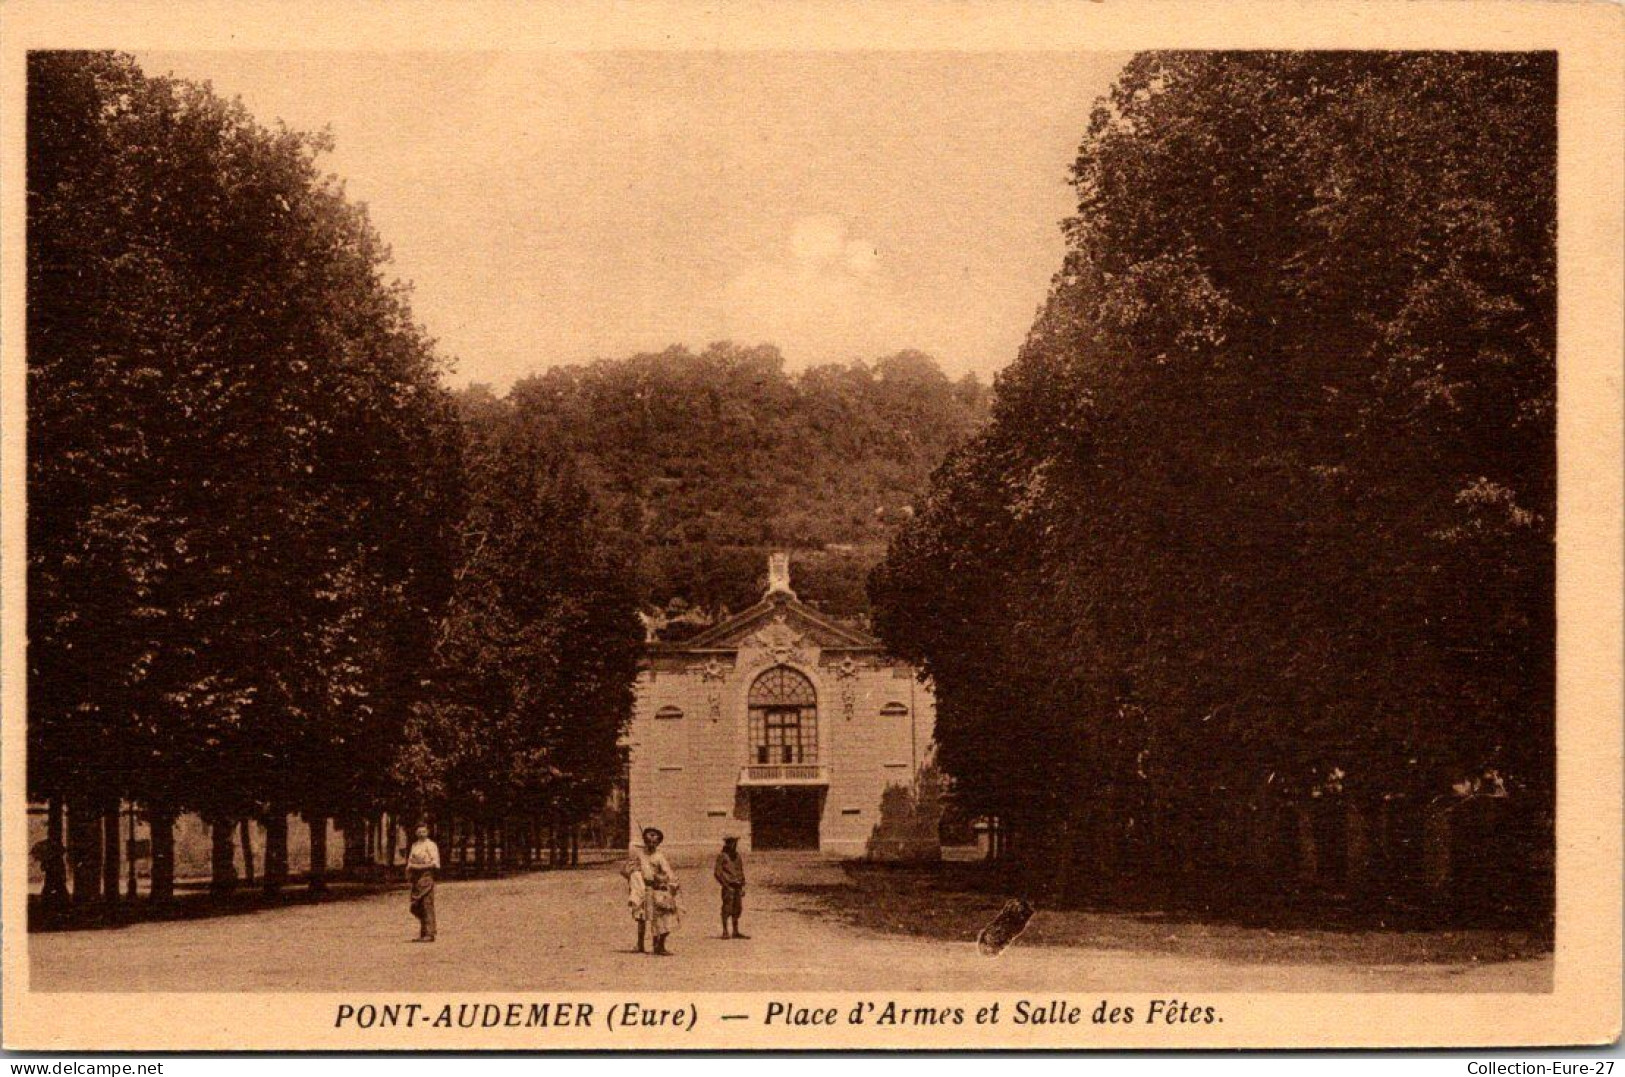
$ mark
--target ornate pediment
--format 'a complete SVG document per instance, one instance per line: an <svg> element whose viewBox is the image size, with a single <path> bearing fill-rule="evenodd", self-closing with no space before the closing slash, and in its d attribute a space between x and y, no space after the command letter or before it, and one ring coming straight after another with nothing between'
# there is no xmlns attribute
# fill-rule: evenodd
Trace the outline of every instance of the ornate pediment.
<svg viewBox="0 0 1625 1077"><path fill-rule="evenodd" d="M736 616L716 625L683 644L686 649L733 649L758 648L773 653L787 653L798 648L807 653L828 648L880 648L879 642L857 630L828 620L787 595L779 593Z"/></svg>

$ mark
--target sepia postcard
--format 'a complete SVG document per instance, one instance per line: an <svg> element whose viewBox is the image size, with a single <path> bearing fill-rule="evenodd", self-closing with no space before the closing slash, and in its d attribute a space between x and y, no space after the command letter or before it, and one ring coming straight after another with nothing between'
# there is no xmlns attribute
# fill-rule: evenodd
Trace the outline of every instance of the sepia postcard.
<svg viewBox="0 0 1625 1077"><path fill-rule="evenodd" d="M1591 1045L1620 1037L1625 11L1617 3L1065 0L952 3L60 3L0 2L3 466L3 1044L18 1051L1145 1049Z"/></svg>

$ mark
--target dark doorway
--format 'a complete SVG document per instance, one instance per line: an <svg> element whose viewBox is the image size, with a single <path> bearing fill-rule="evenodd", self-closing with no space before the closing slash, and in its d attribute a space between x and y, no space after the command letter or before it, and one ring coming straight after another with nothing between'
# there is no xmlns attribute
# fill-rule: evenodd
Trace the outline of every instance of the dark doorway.
<svg viewBox="0 0 1625 1077"><path fill-rule="evenodd" d="M751 790L751 841L753 850L794 849L819 849L819 826L825 790L821 787L758 787Z"/></svg>

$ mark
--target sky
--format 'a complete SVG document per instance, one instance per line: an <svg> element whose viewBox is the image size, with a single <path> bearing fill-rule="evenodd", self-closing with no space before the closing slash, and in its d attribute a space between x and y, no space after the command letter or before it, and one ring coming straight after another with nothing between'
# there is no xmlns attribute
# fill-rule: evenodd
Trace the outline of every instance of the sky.
<svg viewBox="0 0 1625 1077"><path fill-rule="evenodd" d="M137 54L145 71L209 81L222 96L239 97L260 121L331 132L336 146L322 166L342 178L394 252L394 273L414 284L413 311L454 361L453 384L487 383L503 392L517 379L550 366L724 340L778 345L791 369L918 349L934 355L952 376L974 371L985 378L1014 358L1064 252L1059 222L1075 208L1067 176L1094 100L1107 90L1128 56L1102 53L666 52L608 53L487 53L202 52Z"/></svg>

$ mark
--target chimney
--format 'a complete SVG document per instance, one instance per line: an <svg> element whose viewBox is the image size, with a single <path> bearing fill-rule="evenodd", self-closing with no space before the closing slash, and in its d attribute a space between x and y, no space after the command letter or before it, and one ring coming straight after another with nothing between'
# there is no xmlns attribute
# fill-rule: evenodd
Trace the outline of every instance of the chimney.
<svg viewBox="0 0 1625 1077"><path fill-rule="evenodd" d="M769 583L767 595L783 594L792 598L796 597L790 586L790 575L789 556L787 552L775 551L770 554L768 570Z"/></svg>

